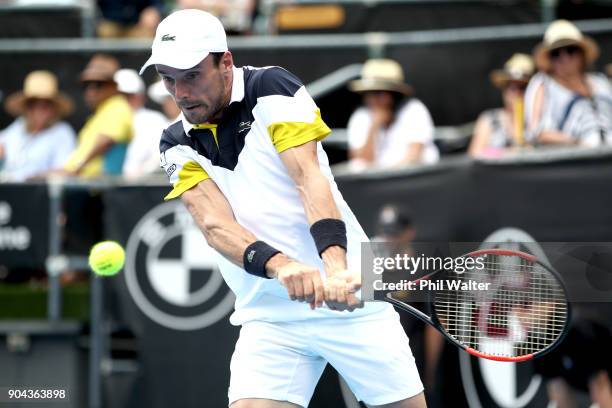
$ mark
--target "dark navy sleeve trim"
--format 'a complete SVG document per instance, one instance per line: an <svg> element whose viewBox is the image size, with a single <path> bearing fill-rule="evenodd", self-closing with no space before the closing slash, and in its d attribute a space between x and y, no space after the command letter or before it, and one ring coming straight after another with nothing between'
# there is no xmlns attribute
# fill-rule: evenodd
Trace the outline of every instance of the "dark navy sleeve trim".
<svg viewBox="0 0 612 408"><path fill-rule="evenodd" d="M272 67L263 70L259 79L257 88L257 98L273 95L289 96L292 97L303 85L301 81L294 75L288 71L280 67Z"/></svg>

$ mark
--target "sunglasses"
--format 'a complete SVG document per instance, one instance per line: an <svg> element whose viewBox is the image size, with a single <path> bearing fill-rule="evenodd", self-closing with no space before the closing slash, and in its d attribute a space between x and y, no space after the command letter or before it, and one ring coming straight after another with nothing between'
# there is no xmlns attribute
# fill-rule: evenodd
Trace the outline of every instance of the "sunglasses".
<svg viewBox="0 0 612 408"><path fill-rule="evenodd" d="M103 81L84 81L82 84L82 88L85 89L93 88L95 89L99 89L103 87L107 82Z"/></svg>
<svg viewBox="0 0 612 408"><path fill-rule="evenodd" d="M560 57L562 53L568 54L566 55L571 56L580 52L582 52L581 51L580 47L576 46L565 46L567 47L562 47L554 49L550 51L550 55L552 59L556 59Z"/></svg>
<svg viewBox="0 0 612 408"><path fill-rule="evenodd" d="M51 108L55 105L53 101L51 100L36 98L31 98L26 101L26 106L28 109L37 108L44 108L46 109Z"/></svg>
<svg viewBox="0 0 612 408"><path fill-rule="evenodd" d="M506 85L505 89L510 90L514 90L523 92L526 90L527 86L527 84L520 82L511 82Z"/></svg>

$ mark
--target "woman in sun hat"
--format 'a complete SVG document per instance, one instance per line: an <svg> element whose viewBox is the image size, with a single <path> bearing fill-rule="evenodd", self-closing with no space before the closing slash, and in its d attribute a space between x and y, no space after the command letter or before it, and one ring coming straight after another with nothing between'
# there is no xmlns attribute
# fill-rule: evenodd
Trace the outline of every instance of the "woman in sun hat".
<svg viewBox="0 0 612 408"><path fill-rule="evenodd" d="M501 90L504 107L484 111L479 117L476 123L473 136L468 151L471 156L488 156L498 154L504 149L513 146L522 145L524 140L523 98L525 89L535 70L534 62L529 55L517 53L512 56L505 64L503 69L493 70L490 75L490 79L494 86Z"/></svg>
<svg viewBox="0 0 612 408"><path fill-rule="evenodd" d="M0 161L3 161L1 176L4 180L21 181L42 176L49 172L60 168L74 148L75 144L75 134L72 128L61 119L72 113L73 105L71 99L59 90L56 76L49 71L33 71L26 76L22 90L14 93L8 97L5 103L5 109L11 115L16 117L15 121L0 133Z"/></svg>
<svg viewBox="0 0 612 408"><path fill-rule="evenodd" d="M352 167L356 168L375 167L395 167L407 164L434 163L439 160L439 152L433 142L434 128L430 113L422 102L412 96L413 90L411 86L405 83L402 67L394 60L386 59L371 59L364 64L360 79L353 81L348 85L350 89L363 95L364 106L357 109L349 119L348 128L349 153Z"/></svg>
<svg viewBox="0 0 612 408"><path fill-rule="evenodd" d="M534 59L540 72L532 78L526 92L526 118L530 135L536 143L550 144L595 146L612 141L612 87L606 77L601 74L587 72L588 68L595 62L599 55L599 48L594 40L582 34L574 24L565 20L556 20L546 30L543 41L534 49Z"/></svg>

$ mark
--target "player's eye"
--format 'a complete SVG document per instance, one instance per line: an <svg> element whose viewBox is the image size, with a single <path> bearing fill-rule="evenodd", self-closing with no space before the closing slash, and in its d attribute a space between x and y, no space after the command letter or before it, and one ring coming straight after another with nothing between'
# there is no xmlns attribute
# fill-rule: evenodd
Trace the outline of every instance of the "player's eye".
<svg viewBox="0 0 612 408"><path fill-rule="evenodd" d="M174 82L172 78L168 76L162 76L162 80L166 83L170 84Z"/></svg>
<svg viewBox="0 0 612 408"><path fill-rule="evenodd" d="M198 78L199 77L199 73L197 72L190 72L186 74L185 77L186 80L194 80Z"/></svg>

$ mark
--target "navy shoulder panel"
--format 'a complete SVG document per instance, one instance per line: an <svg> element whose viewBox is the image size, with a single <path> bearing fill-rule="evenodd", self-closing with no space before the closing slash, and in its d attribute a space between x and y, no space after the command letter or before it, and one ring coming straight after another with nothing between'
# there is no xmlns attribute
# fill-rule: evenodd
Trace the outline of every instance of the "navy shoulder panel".
<svg viewBox="0 0 612 408"><path fill-rule="evenodd" d="M191 145L191 142L186 134L185 134L181 119L175 123L171 125L163 131L160 141L160 153L162 153L174 146L179 145Z"/></svg>
<svg viewBox="0 0 612 408"><path fill-rule="evenodd" d="M255 100L258 98L272 95L293 96L303 85L301 81L294 75L288 71L280 67L272 67L261 69L244 69L245 75L245 97L249 100Z"/></svg>

